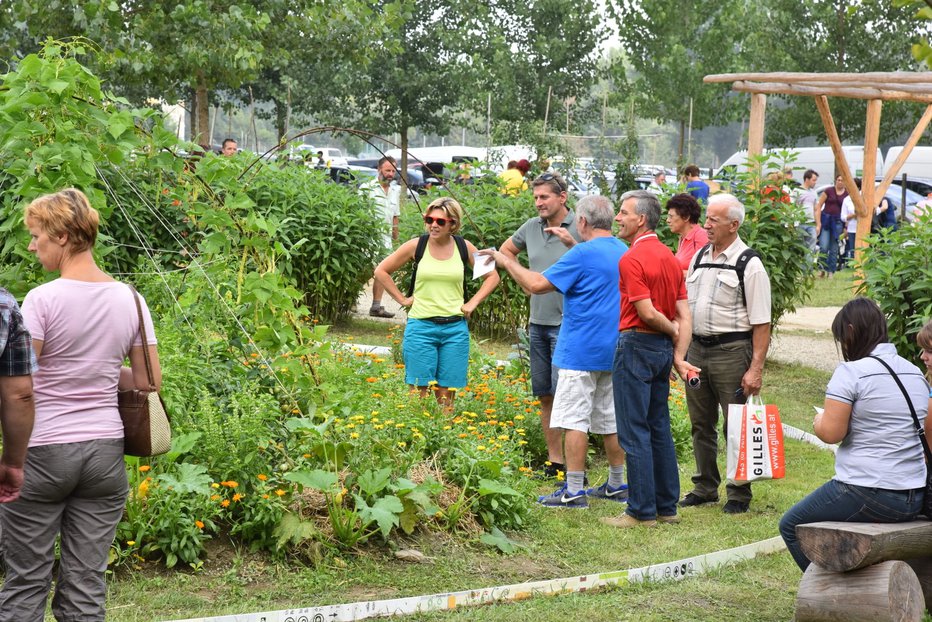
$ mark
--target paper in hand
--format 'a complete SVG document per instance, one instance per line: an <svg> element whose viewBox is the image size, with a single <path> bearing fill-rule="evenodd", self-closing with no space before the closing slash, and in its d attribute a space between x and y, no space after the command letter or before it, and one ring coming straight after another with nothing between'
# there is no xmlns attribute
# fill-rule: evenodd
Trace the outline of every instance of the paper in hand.
<svg viewBox="0 0 932 622"><path fill-rule="evenodd" d="M477 253L473 253L474 260L473 271L473 279L481 277L491 272L495 269L495 259L491 256L484 256Z"/></svg>

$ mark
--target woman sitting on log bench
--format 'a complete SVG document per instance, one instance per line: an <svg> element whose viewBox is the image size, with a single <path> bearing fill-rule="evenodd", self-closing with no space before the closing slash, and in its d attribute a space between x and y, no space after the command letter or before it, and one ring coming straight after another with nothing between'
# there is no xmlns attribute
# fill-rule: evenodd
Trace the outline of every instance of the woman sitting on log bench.
<svg viewBox="0 0 932 622"><path fill-rule="evenodd" d="M926 471L923 451L904 395L883 363L889 364L905 388L921 423L926 419L930 390L920 369L898 355L893 344L889 343L886 320L879 306L871 300L860 297L848 302L835 317L832 326L833 337L840 346L844 362L837 367L827 387L823 413L816 415L813 424L815 434L825 443L839 443L835 461L835 477L792 507L779 522L780 533L796 563L804 572L811 562L800 549L796 533L796 525L821 521L894 523L914 520L919 513L923 499Z"/></svg>

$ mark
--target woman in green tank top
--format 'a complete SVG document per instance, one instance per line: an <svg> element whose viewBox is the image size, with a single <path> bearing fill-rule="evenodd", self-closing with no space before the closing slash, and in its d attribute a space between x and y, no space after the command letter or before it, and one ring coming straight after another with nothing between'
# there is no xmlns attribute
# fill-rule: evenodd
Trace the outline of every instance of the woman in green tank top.
<svg viewBox="0 0 932 622"><path fill-rule="evenodd" d="M500 280L496 271L485 274L480 288L470 300L464 302L464 270L474 264L475 245L455 235L460 229L462 218L462 207L452 198L435 199L428 207L425 217L426 234L405 242L375 269L375 279L384 286L387 293L409 311L403 346L406 382L417 389L424 398L432 389L439 403L451 408L454 395L450 389L466 386L469 351L469 335L467 321L473 311L497 286ZM409 262L415 262L413 295L405 296L394 282L391 275Z"/></svg>

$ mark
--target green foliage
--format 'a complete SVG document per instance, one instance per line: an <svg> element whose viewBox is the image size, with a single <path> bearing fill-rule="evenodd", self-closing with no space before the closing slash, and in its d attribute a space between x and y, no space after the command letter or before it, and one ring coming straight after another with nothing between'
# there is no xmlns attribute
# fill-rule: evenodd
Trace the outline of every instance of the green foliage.
<svg viewBox="0 0 932 622"><path fill-rule="evenodd" d="M791 198L779 187L767 183L766 176L770 171L782 171L785 165L793 161L788 153L753 157L748 163L748 172L738 174L735 181L736 195L745 206L746 215L744 223L739 230L740 237L747 245L760 253L769 277L771 288L771 323L775 328L785 313L794 311L797 305L803 303L814 283L813 267L803 233L796 224L801 218Z"/></svg>
<svg viewBox="0 0 932 622"><path fill-rule="evenodd" d="M516 197L502 195L496 183L478 183L470 185L456 185L451 187L451 195L463 206L464 220L460 234L480 249L493 246L498 247L506 240L530 217L534 216L533 199L529 191ZM470 321L471 328L479 334L486 336L513 338L517 329L526 325L529 311L528 298L511 279L506 277L495 290L474 312ZM420 236L424 231L424 224L419 210L408 207L402 215L398 237L403 240ZM403 291L407 291L410 265L396 273L396 280ZM467 299L477 291L480 281L469 278L466 288ZM437 192L421 199L420 210L426 209L426 205L437 196L448 194Z"/></svg>
<svg viewBox="0 0 932 622"><path fill-rule="evenodd" d="M863 249L858 267L863 273L864 278L857 292L869 297L877 302L887 317L889 335L901 356L911 360L918 360L920 350L914 338L921 328L932 316L932 260L928 251L932 242L932 214L927 210L911 225L905 224L895 231L888 231L868 238L868 246Z"/></svg>

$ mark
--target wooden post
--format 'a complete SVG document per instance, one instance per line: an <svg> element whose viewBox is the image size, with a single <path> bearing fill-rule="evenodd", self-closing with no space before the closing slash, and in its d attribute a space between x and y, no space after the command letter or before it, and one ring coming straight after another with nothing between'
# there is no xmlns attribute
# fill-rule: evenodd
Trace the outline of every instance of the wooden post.
<svg viewBox="0 0 932 622"><path fill-rule="evenodd" d="M866 236L870 234L871 223L875 209L884 195L875 196L876 158L879 136L882 101L877 99L867 101L867 113L865 129L864 154L864 163L861 194L864 205L863 210L858 209L857 214L856 249L856 264L861 260L861 249L867 246Z"/></svg>
<svg viewBox="0 0 932 622"><path fill-rule="evenodd" d="M852 572L842 573L828 571L815 564L811 564L804 574L797 593L795 621L800 622L842 622L921 621L925 607L925 602L919 581L915 573L905 561L888 561Z"/></svg>
<svg viewBox="0 0 932 622"><path fill-rule="evenodd" d="M826 96L818 96L814 99L825 129L831 147L835 156L836 164L845 184L846 188L851 189L856 188L855 182L843 150L830 110ZM850 194L858 214L865 209L863 200L859 192L855 192Z"/></svg>
<svg viewBox="0 0 932 622"><path fill-rule="evenodd" d="M748 158L759 155L763 152L765 122L766 100L766 95L758 93L753 93L751 97L750 119L748 133Z"/></svg>

